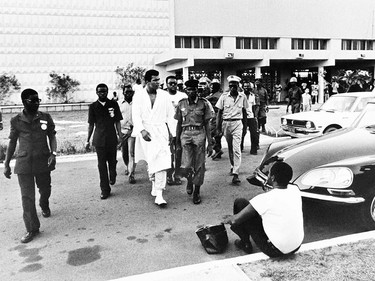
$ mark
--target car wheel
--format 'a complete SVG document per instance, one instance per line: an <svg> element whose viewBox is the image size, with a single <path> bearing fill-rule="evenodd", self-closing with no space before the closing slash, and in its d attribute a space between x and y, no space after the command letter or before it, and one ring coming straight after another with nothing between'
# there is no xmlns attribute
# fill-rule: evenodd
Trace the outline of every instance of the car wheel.
<svg viewBox="0 0 375 281"><path fill-rule="evenodd" d="M335 131L341 128L335 126L331 126L331 127L326 128L323 133L324 134Z"/></svg>
<svg viewBox="0 0 375 281"><path fill-rule="evenodd" d="M361 225L367 229L375 229L375 194L365 199L367 200L362 204L361 203L360 211L360 215Z"/></svg>

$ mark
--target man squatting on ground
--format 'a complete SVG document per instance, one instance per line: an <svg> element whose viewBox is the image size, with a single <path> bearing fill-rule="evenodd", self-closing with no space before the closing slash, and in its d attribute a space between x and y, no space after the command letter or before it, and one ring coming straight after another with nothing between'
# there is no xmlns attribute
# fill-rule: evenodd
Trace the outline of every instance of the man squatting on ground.
<svg viewBox="0 0 375 281"><path fill-rule="evenodd" d="M171 161L172 168L167 171L167 185L181 185L181 180L178 174L178 170L181 164L181 156L182 150L176 150L176 137L172 138L171 146L172 158L171 157L172 163ZM188 97L185 93L177 90L177 80L175 76L168 76L166 79L167 90L174 109L176 110L179 101ZM178 120L174 120L173 126L168 129L176 133L177 121Z"/></svg>
<svg viewBox="0 0 375 281"><path fill-rule="evenodd" d="M38 111L40 100L37 92L32 89L26 89L21 92L21 97L24 107L23 111L11 119L10 124L10 129L9 142L4 165L4 174L6 178L11 178L11 169L9 165L11 159L15 151L18 140L19 145L14 172L18 177L22 197L23 217L27 232L21 239L21 243L29 243L39 233L40 223L37 213L35 203L35 182L39 190L40 196L39 204L42 210L43 217L49 217L51 213L49 206L49 198L51 194L51 177L50 172L55 169L56 159L55 160L57 147L55 125L50 115L46 113Z"/></svg>
<svg viewBox="0 0 375 281"><path fill-rule="evenodd" d="M148 171L152 185L151 195L156 197L155 204L164 207L167 203L163 197L163 189L165 191L167 170L171 168L171 155L169 143L176 132L167 129L174 126L174 110L168 93L159 88L160 79L158 70L148 70L145 74L144 81L145 79L146 87L136 93L133 98L132 113L132 117L134 125L132 136L136 136L135 153L135 162L142 160L146 161L148 165Z"/></svg>
<svg viewBox="0 0 375 281"><path fill-rule="evenodd" d="M180 101L176 109L175 119L177 119L176 146L178 152L182 149L182 158L181 171L187 178L187 185L186 190L189 195L193 194L193 203L198 205L201 201L200 194L200 188L204 181L205 167L205 148L206 140L208 140L207 152L209 158L212 154L212 148L210 126L210 121L212 114L209 102L202 98L198 97L198 80L188 80L185 85L188 98Z"/></svg>
<svg viewBox="0 0 375 281"><path fill-rule="evenodd" d="M86 150L90 150L90 140L94 131L94 133L92 145L95 146L98 162L98 168L100 177L101 199L107 199L110 195L111 190L110 185L114 185L116 181L117 149L117 145L123 140L120 121L123 119L117 102L107 98L108 92L108 88L106 84L99 84L96 88L96 93L98 97L98 100L89 106L88 120L88 133L86 145ZM108 175L108 169L109 171L109 178Z"/></svg>
<svg viewBox="0 0 375 281"><path fill-rule="evenodd" d="M238 176L241 163L241 144L243 129L243 124L246 124L247 120L247 116L251 116L252 112L247 101L247 99L244 93L238 91L239 83L241 79L237 76L231 74L227 79L229 83L229 87L230 91L222 94L217 102L216 107L219 109L217 115L217 126L218 134L223 134L227 141L228 145L228 150L231 167L230 173L233 175L232 184L239 184L240 180Z"/></svg>
<svg viewBox="0 0 375 281"><path fill-rule="evenodd" d="M297 186L288 184L293 174L292 168L284 162L275 162L271 168L269 173L268 184L271 185L271 189L262 194L256 196L249 201L243 198L236 199L234 203L234 215L224 220L224 223L231 225L231 229L241 238L235 241L235 245L247 253L251 253L253 250L250 240L250 236L261 251L270 257L278 257L288 255L297 251L302 243L304 236L302 202L300 192Z"/></svg>
<svg viewBox="0 0 375 281"><path fill-rule="evenodd" d="M123 118L124 119L120 121L121 125L121 129L123 136L121 146L122 156L125 166L125 175L129 175L128 180L130 184L135 184L136 182L134 174L136 166L135 161L135 137L131 136L133 130L132 113L132 101L134 93L131 84L125 84L123 91L124 100L119 105Z"/></svg>

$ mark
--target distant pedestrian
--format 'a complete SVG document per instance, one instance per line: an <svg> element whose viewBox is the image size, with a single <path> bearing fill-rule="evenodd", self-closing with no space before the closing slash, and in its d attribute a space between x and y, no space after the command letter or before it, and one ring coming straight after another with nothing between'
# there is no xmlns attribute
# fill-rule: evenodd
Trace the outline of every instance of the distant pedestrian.
<svg viewBox="0 0 375 281"><path fill-rule="evenodd" d="M223 134L227 141L228 147L229 158L231 166L230 174L233 175L232 184L238 184L241 182L238 175L241 163L241 143L243 128L243 124L247 122L247 116L251 116L251 111L248 104L247 99L244 93L238 91L239 83L241 79L237 76L231 75L227 77L230 91L222 94L219 99L216 105L218 109L217 120L217 126L218 134Z"/></svg>
<svg viewBox="0 0 375 281"><path fill-rule="evenodd" d="M299 249L304 238L304 233L302 203L300 192L297 186L288 184L293 174L292 168L284 162L275 162L271 167L268 179L272 187L269 191L256 196L249 201L243 198L239 198L235 200L233 209L234 215L224 220L224 223L230 224L232 231L238 235L240 239L235 241L235 245L247 253L252 253L253 249L250 239L251 237L259 249L264 253L270 257L279 257L292 254Z"/></svg>
<svg viewBox="0 0 375 281"><path fill-rule="evenodd" d="M159 88L160 81L159 72L152 69L145 72L144 80L146 84L145 87L134 95L132 109L132 117L134 125L133 130L133 134L136 138L135 153L135 159L136 163L141 160L145 160L148 165L148 169L149 177L152 183L152 188L151 195L155 197L155 204L161 207L165 206L167 203L163 196L163 192L166 186L167 170L171 168L171 159L170 142L176 133L168 129L174 127L174 110L168 93Z"/></svg>
<svg viewBox="0 0 375 281"><path fill-rule="evenodd" d="M116 173L117 157L117 146L122 140L122 136L120 120L123 119L118 103L107 98L108 94L108 88L106 84L99 84L96 88L96 93L98 97L98 100L89 106L88 120L88 133L86 145L85 144L86 150L90 150L90 141L92 134L93 136L92 145L95 147L97 156L100 181L101 194L100 198L104 200L110 196L111 190L110 185L114 185L116 182L117 171Z"/></svg>
<svg viewBox="0 0 375 281"><path fill-rule="evenodd" d="M142 80L139 78L137 78L136 81L132 87L135 93L136 93L141 90L143 89Z"/></svg>
<svg viewBox="0 0 375 281"><path fill-rule="evenodd" d="M198 96L198 80L188 80L185 84L188 98L182 99L177 105L175 117L178 121L177 125L176 142L177 151L182 151L182 158L181 169L184 170L187 177L187 183L186 190L189 195L193 193L193 203L198 204L201 202L200 189L204 181L205 165L206 139L208 144L207 149L208 158L212 155L212 145L210 141L211 136L210 129L211 110L208 102L204 99Z"/></svg>
<svg viewBox="0 0 375 281"><path fill-rule="evenodd" d="M176 137L173 137L171 142L172 160L172 168L167 171L167 185L180 185L182 184L180 176L178 175L178 171L180 167L181 163L181 150L177 151L176 148ZM166 79L167 90L169 94L170 99L174 109L176 111L179 101L183 99L188 99L186 93L178 91L177 88L177 80L175 76L168 76ZM174 120L173 126L169 128L175 135L178 120Z"/></svg>
<svg viewBox="0 0 375 281"><path fill-rule="evenodd" d="M312 92L311 91L312 99L312 104L318 103L319 86L319 84L318 86L315 80L311 86Z"/></svg>
<svg viewBox="0 0 375 281"><path fill-rule="evenodd" d="M286 110L287 113L290 105L291 107L292 113L296 113L300 112L302 95L303 94L301 88L297 86L297 79L296 77L292 77L290 80L290 88L288 91L288 102Z"/></svg>
<svg viewBox="0 0 375 281"><path fill-rule="evenodd" d="M281 101L282 85L281 86L280 82L279 80L275 86L275 101L278 103L282 102Z"/></svg>
<svg viewBox="0 0 375 281"><path fill-rule="evenodd" d="M309 92L309 90L310 89L306 88L304 93L302 95L302 111L310 111L311 109L312 100L311 102L311 96Z"/></svg>
<svg viewBox="0 0 375 281"><path fill-rule="evenodd" d="M55 125L50 114L38 111L40 102L38 94L34 89L26 89L21 92L21 97L24 108L23 111L11 119L10 124L10 129L9 142L4 165L4 176L10 179L11 175L10 161L16 149L18 140L18 149L14 173L18 175L18 181L20 186L23 211L23 217L27 232L21 239L21 243L27 243L33 240L34 237L39 234L40 223L37 213L35 203L35 185L36 183L40 195L39 204L42 210L43 217L49 217L51 213L49 205L49 200L51 193L51 177L50 172L55 169L57 147Z"/></svg>
<svg viewBox="0 0 375 281"><path fill-rule="evenodd" d="M121 122L121 129L123 137L121 145L122 155L123 160L125 165L125 175L129 175L128 181L131 185L136 183L135 176L135 170L136 166L135 161L135 137L132 136L133 127L132 114L132 103L134 92L132 88L131 84L125 85L123 90L124 100L119 105L123 118L120 122Z"/></svg>
<svg viewBox="0 0 375 281"><path fill-rule="evenodd" d="M184 92L184 84L182 79L177 79L177 90L181 92Z"/></svg>
<svg viewBox="0 0 375 281"><path fill-rule="evenodd" d="M243 83L244 94L246 95L249 106L251 110L251 115L247 116L247 121L244 125L241 146L241 150L243 150L245 137L247 132L247 128L249 128L250 140L251 143L250 154L255 155L257 154L257 152L259 145L259 134L258 121L254 114L253 115L253 110L252 110L255 104L255 100L254 87L252 83L246 80Z"/></svg>
<svg viewBox="0 0 375 281"><path fill-rule="evenodd" d="M113 92L113 95L112 100L118 102L119 98L117 94L117 92Z"/></svg>
<svg viewBox="0 0 375 281"><path fill-rule="evenodd" d="M267 122L267 116L269 100L268 93L266 89L264 88L260 79L255 80L255 87L254 91L255 95L257 95L259 99L259 111L257 116L258 120L258 126L263 132L267 131L265 129L265 125Z"/></svg>

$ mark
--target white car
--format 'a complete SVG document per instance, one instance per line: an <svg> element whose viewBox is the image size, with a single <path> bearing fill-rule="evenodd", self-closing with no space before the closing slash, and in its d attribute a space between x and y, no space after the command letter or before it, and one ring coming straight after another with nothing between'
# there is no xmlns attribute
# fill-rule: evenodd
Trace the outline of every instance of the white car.
<svg viewBox="0 0 375 281"><path fill-rule="evenodd" d="M286 133L292 137L311 137L327 133L338 129L345 128L352 124L352 123L364 108L369 100L375 100L375 91L371 92L357 92L336 94L332 96L317 110L285 115L281 117L281 127Z"/></svg>

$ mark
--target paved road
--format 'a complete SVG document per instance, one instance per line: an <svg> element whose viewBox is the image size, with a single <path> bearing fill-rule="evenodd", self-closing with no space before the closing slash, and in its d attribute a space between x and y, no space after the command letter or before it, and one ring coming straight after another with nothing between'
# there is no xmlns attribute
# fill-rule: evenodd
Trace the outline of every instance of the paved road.
<svg viewBox="0 0 375 281"><path fill-rule="evenodd" d="M24 230L19 190L16 175L10 180L0 177L1 194L0 199L0 252L0 280L105 280L163 269L239 256L244 254L233 246L235 236L228 230L230 244L226 252L220 255L207 255L195 234L195 229L202 225L219 223L224 217L232 213L232 203L236 197L251 197L261 192L259 188L250 185L244 180L258 164L270 138L262 137L261 153L256 156L250 156L248 142L243 156L243 167L240 176L242 182L240 186L232 186L229 174L229 164L226 151L221 160L217 161L208 160L205 183L202 189L202 205L193 205L190 197L186 195L184 186L169 186L166 195L168 206L165 210L154 205L150 192L150 184L147 179L145 165L141 164L137 168L137 184L129 186L123 173L124 165L119 161L117 182L113 189L113 196L104 201L99 199L98 174L95 160L64 162L58 157L57 170L53 172L53 190L51 200L52 217L48 218L41 217L41 235L29 244L22 244L18 241ZM306 242L358 232L363 230L354 226L351 219L336 209L310 205L304 208L305 220Z"/></svg>

